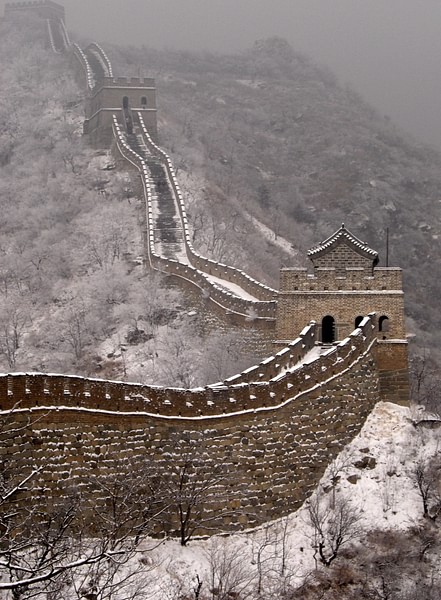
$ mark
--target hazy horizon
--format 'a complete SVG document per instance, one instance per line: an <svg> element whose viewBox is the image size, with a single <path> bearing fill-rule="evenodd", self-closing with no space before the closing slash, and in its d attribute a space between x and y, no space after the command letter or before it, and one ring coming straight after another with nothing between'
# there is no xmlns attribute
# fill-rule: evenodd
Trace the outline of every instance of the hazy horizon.
<svg viewBox="0 0 441 600"><path fill-rule="evenodd" d="M427 0L416 8L414 0L371 0L367 3L360 0L271 0L209 0L117 0L64 0L69 30L101 42L190 50L209 50L219 52L234 52L250 47L256 39L277 35L285 38L295 49L307 54L317 62L330 68L337 76L342 85L348 84L383 114L390 116L395 123L424 142L441 147L441 124L439 104L441 81L438 56L441 52L441 38L439 31L441 20L441 3L436 0ZM0 9L2 13L6 0L0 0ZM107 12L106 19L100 17Z"/></svg>

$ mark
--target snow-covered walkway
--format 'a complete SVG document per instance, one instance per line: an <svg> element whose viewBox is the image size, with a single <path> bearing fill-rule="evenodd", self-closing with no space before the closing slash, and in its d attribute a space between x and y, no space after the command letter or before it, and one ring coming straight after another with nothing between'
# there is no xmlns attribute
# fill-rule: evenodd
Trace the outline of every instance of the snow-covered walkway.
<svg viewBox="0 0 441 600"><path fill-rule="evenodd" d="M246 300L249 300L254 302L258 302L259 300L244 290L240 286L236 284L214 276L206 273L207 278L212 282L221 287L225 289L235 295Z"/></svg>

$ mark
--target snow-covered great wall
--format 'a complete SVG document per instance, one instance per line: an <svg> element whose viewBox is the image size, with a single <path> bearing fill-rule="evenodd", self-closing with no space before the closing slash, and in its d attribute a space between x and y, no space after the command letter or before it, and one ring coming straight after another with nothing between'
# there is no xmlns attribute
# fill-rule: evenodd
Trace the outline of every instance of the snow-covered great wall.
<svg viewBox="0 0 441 600"><path fill-rule="evenodd" d="M291 344L252 368L218 384L190 390L166 388L59 375L28 373L0 375L0 411L4 423L13 424L14 435L2 434L1 460L14 462L14 470L22 475L33 472L43 502L56 501L74 488L78 492L91 486L91 476L104 477L151 471L153 464L156 478L166 474L172 465L180 464L191 452L192 462L206 478L216 471L216 485L204 500L203 517L196 533L200 534L249 528L292 512L309 496L334 456L358 433L378 399L397 399L406 374L395 363L381 324L390 317L358 316L360 303L347 331L341 326L344 340L317 347L317 340L324 340L323 325L311 322ZM146 263L201 291L209 300L213 311L219 310L236 325L274 333L278 293L254 280L241 271L199 256L191 247L185 208L169 157L155 144L155 134L145 122L149 108L124 113L123 108L111 115L112 146L117 156L139 172L144 192L146 219L145 235ZM78 45L71 45L65 28L63 8L50 1L7 5L7 11L31 9L47 20L51 49L59 52L69 48L91 94L101 79L117 88L125 82L135 88L138 82L114 78L111 64L101 47L92 43L84 52ZM170 191L164 197L171 203L173 237L154 235L161 215L158 187ZM402 292L361 288L350 293L376 303L390 297L391 312ZM177 513L169 510L158 532L176 533L179 526ZM363 246L358 261L355 277L364 282L365 263L373 260ZM105 495L95 492L96 505L106 507ZM350 295L338 288L342 305ZM335 239L348 236L343 228ZM333 251L333 240L324 251Z"/></svg>
<svg viewBox="0 0 441 600"><path fill-rule="evenodd" d="M170 389L45 374L15 374L0 377L0 405L2 418L13 417L16 432L14 437L6 436L0 450L2 460L14 460L16 470L22 474L38 469L35 482L45 502L64 494L63 480L79 491L90 485L91 476L100 473L107 476L146 471L146 465L154 465L156 476L164 474L192 451L194 460L203 467L207 477L222 464L222 476L204 504L204 522L210 521L210 528L199 527L198 533L235 530L251 527L287 514L299 507L316 486L328 464L359 431L378 399L379 380L372 349L376 341L374 319L366 318L359 328L347 339L317 357L313 346L316 326L312 324L290 348L258 366L256 372L244 372L238 381L191 390ZM167 531L176 535L178 528L177 515L173 511L168 517ZM105 507L105 498L97 496L95 502Z"/></svg>

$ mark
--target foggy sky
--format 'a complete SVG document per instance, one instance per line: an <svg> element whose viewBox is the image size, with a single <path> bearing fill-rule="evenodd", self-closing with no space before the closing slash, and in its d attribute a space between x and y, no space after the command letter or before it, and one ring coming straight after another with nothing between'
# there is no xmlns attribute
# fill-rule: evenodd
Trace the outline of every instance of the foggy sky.
<svg viewBox="0 0 441 600"><path fill-rule="evenodd" d="M440 99L441 95L441 0L302 0L59 0L66 8L68 29L102 42L186 49L205 49L223 52L240 50L251 46L256 39L277 35L284 37L296 48L333 69L342 84L348 83L383 114L388 115L401 127L423 140L441 147ZM6 0L0 0L1 13Z"/></svg>

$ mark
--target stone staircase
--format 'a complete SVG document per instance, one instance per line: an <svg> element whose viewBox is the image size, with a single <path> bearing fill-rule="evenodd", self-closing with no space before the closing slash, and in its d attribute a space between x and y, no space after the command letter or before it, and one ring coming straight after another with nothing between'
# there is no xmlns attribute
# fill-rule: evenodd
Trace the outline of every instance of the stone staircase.
<svg viewBox="0 0 441 600"><path fill-rule="evenodd" d="M66 41L64 37L63 32L61 28L62 27L60 21L56 19L47 19L48 25L50 29L51 42L53 45L53 50L58 53L63 53L66 49Z"/></svg>
<svg viewBox="0 0 441 600"><path fill-rule="evenodd" d="M144 159L149 169L152 188L152 202L154 226L154 233L155 249L159 255L169 259L182 260L186 255L183 229L176 200L167 176L166 171L160 160L152 155L143 140L142 135L137 133L136 126L134 133L127 133L127 142L131 149Z"/></svg>
<svg viewBox="0 0 441 600"><path fill-rule="evenodd" d="M103 66L99 60L94 52L88 49L87 48L86 52L87 59L92 70L94 75L95 82L102 80L106 74L104 70Z"/></svg>

